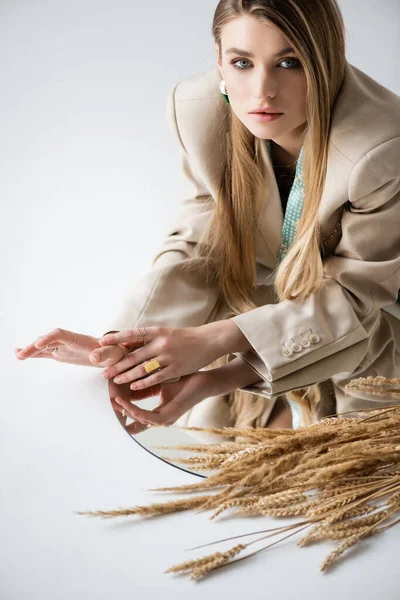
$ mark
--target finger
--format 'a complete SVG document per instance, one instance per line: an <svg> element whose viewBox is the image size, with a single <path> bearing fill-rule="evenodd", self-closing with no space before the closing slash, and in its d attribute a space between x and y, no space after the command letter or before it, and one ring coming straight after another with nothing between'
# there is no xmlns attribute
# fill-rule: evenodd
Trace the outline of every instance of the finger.
<svg viewBox="0 0 400 600"><path fill-rule="evenodd" d="M117 402L113 399L111 397L110 402L111 400L111 404L114 410L122 415L122 414L125 409Z"/></svg>
<svg viewBox="0 0 400 600"><path fill-rule="evenodd" d="M111 344L116 344L125 342L136 343L138 342L146 344L153 340L156 336L161 335L162 328L158 326L154 326L150 327L147 327L125 330L112 334L108 334L98 340L100 346Z"/></svg>
<svg viewBox="0 0 400 600"><path fill-rule="evenodd" d="M159 385L157 386L152 386L149 388L137 391L130 390L130 399L133 403L134 402L150 398L152 397L156 397L160 394L161 390L161 386Z"/></svg>
<svg viewBox="0 0 400 600"><path fill-rule="evenodd" d="M139 421L134 421L128 425L126 424L126 411L123 407L112 399L111 400L112 405L116 413L118 419L127 432L131 435L136 435L141 432L146 430L148 427L148 425L140 423ZM124 409L125 410L125 414L123 414Z"/></svg>
<svg viewBox="0 0 400 600"><path fill-rule="evenodd" d="M120 346L111 345L106 347L101 348L97 348L91 352L89 356L89 360L94 364L99 367L108 367L115 363L119 362L118 358L121 360L128 351Z"/></svg>
<svg viewBox="0 0 400 600"><path fill-rule="evenodd" d="M122 399L116 397L116 401L120 402L120 403L132 417L134 419L144 424L148 423L160 426L168 426L172 425L181 413L181 408L176 402L174 406L172 403L159 406L152 410L145 410ZM176 413L180 410L179 414Z"/></svg>
<svg viewBox="0 0 400 600"><path fill-rule="evenodd" d="M167 367L167 359L163 356L155 358L151 343L146 350L137 351L130 353L121 361L123 372L117 373L115 377L113 373L120 368L120 363L116 363L112 368L103 373L103 377L111 379L113 376L113 381L118 384L122 384L131 382L135 382L139 379L146 378L146 383L148 380L148 375L156 370L158 373L163 370L163 376L157 379L150 380L149 385L161 383L175 374ZM131 389L142 389L148 386L144 386ZM136 366L130 367L136 364ZM109 375L111 372L111 378Z"/></svg>
<svg viewBox="0 0 400 600"><path fill-rule="evenodd" d="M35 343L37 342L35 342L24 348L18 350L18 358L23 359L33 357L37 354L41 352L41 351L36 348Z"/></svg>
<svg viewBox="0 0 400 600"><path fill-rule="evenodd" d="M136 420L145 425L147 422L145 415L139 413L137 407L130 402L119 397L116 397L115 401L120 404L120 405L132 419ZM149 412L148 410L143 412Z"/></svg>
<svg viewBox="0 0 400 600"><path fill-rule="evenodd" d="M133 418L128 415L127 416L127 411L125 407L123 406L118 402L114 399L111 399L111 404L116 413L118 413L118 416Z"/></svg>
<svg viewBox="0 0 400 600"><path fill-rule="evenodd" d="M130 379L135 381L130 385L130 389L135 391L144 389L155 385L159 385L162 383L172 382L177 380L177 378L171 378L174 374L171 369L167 367L162 369L151 375L147 375L144 366L136 367L139 369L138 373L143 372L146 376L138 380L134 368L133 372L135 376Z"/></svg>
<svg viewBox="0 0 400 600"><path fill-rule="evenodd" d="M145 345L143 342L123 342L122 345L128 348L128 349L142 347Z"/></svg>
<svg viewBox="0 0 400 600"><path fill-rule="evenodd" d="M149 423L156 425L161 425L163 424L154 411L147 411L140 408L134 405L130 405L130 415L132 419L145 425Z"/></svg>
<svg viewBox="0 0 400 600"><path fill-rule="evenodd" d="M193 407L195 405L191 402L182 402L182 398L176 397L169 401L165 400L161 400L158 406L154 410L157 416L155 417L157 420L159 425L170 426L174 424L177 420L180 417ZM148 416L146 418L147 421L152 422Z"/></svg>
<svg viewBox="0 0 400 600"><path fill-rule="evenodd" d="M172 407L170 403L160 403L157 407L150 411L142 409L142 408L134 405L132 410L133 418L143 423L147 423L159 426L171 426L175 422L179 415L176 415L176 407Z"/></svg>
<svg viewBox="0 0 400 600"><path fill-rule="evenodd" d="M109 400L111 400L111 404L118 417L120 421L124 418L127 417L132 418L131 416L127 414L127 409L123 406L122 406L120 402L121 398L117 397L116 399L112 398ZM128 402L130 401L125 401Z"/></svg>
<svg viewBox="0 0 400 600"><path fill-rule="evenodd" d="M144 410L136 406L137 415L143 414L147 421L152 422L155 424L166 426L171 426L184 414L199 402L192 395L184 394L182 397L182 384L176 385L168 386L169 392L160 397L160 401L157 407L153 408L153 421L151 418Z"/></svg>
<svg viewBox="0 0 400 600"><path fill-rule="evenodd" d="M115 382L119 384L130 382L139 377L144 376L140 374L141 370L136 370L134 375L128 369L139 365L151 358L154 352L151 344L142 349L127 353L125 357L115 364L105 370L102 375L106 379L118 376L118 380L114 379Z"/></svg>
<svg viewBox="0 0 400 600"><path fill-rule="evenodd" d="M76 339L76 335L71 331L59 328L56 328L49 333L45 335L38 338L35 343L35 348L42 349L53 344L55 345L61 343L66 345L70 345Z"/></svg>
<svg viewBox="0 0 400 600"><path fill-rule="evenodd" d="M28 358L32 356L37 353L37 350L42 350L47 347L52 348L56 347L60 343L69 344L73 338L74 333L60 328L56 328L47 334L43 336L39 336L33 343L22 349L19 353L19 358Z"/></svg>
<svg viewBox="0 0 400 600"><path fill-rule="evenodd" d="M15 350L16 358L19 360L25 360L28 358L54 358L54 353L50 350L52 349L44 350L36 350L36 352L30 352L29 355L23 354L21 349L16 348Z"/></svg>
<svg viewBox="0 0 400 600"><path fill-rule="evenodd" d="M147 430L150 427L146 424L142 424L136 421L129 424L130 425L125 425L125 430L131 435L137 435L137 434Z"/></svg>
<svg viewBox="0 0 400 600"><path fill-rule="evenodd" d="M124 400L128 402L134 402L144 400L153 397L157 397L160 392L160 386L154 386L147 389L141 390L137 392L129 390L125 390L117 389L121 386L117 386L112 392L110 390L110 397L113 399L114 396Z"/></svg>

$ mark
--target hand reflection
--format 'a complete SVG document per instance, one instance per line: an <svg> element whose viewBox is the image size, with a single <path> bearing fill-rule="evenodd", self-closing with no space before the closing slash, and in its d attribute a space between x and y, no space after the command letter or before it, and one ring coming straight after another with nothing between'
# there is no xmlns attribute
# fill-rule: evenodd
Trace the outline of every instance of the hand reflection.
<svg viewBox="0 0 400 600"><path fill-rule="evenodd" d="M112 405L121 423L130 434L136 434L146 430L148 423L160 426L170 426L180 417L204 399L212 395L214 381L209 371L199 371L182 377L179 381L159 384L142 390L130 390L130 382L123 384L116 384L113 380L109 380L109 392ZM145 410L135 405L133 402L160 395L160 401L157 407L152 410ZM121 416L123 409L130 418L134 419L134 423L126 426L126 417Z"/></svg>
<svg viewBox="0 0 400 600"><path fill-rule="evenodd" d="M128 384L117 384L111 380L109 382L109 395L111 403L117 417L121 424L129 434L134 435L146 430L149 426L135 419L127 409L116 401L116 398L121 399L130 404L133 399L134 393L130 388ZM127 424L127 418L134 418L134 423ZM150 388L146 397L152 396ZM122 414L124 410L126 414ZM135 400L140 399L135 397Z"/></svg>

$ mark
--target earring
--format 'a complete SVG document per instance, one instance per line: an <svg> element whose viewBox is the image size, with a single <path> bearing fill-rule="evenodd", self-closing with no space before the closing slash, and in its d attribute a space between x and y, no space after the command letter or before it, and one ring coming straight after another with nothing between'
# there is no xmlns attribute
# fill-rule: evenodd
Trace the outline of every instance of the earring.
<svg viewBox="0 0 400 600"><path fill-rule="evenodd" d="M222 79L219 84L219 88L224 100L227 104L231 104L230 103L226 87L225 81Z"/></svg>

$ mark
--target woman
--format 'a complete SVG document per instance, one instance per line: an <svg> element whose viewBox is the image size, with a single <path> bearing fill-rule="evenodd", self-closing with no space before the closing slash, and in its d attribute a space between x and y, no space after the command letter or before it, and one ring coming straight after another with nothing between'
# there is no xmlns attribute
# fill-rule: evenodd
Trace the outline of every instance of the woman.
<svg viewBox="0 0 400 600"><path fill-rule="evenodd" d="M358 396L345 396L344 385L353 378L378 374L391 378L400 376L400 321L381 309L396 302L400 285L400 98L346 61L344 24L336 0L281 0L221 0L215 11L212 30L217 54L217 68L181 81L171 91L168 100L168 119L181 145L183 176L188 187L181 211L153 265L153 270L136 284L110 328L117 332L99 340L57 329L17 354L19 358L46 356L71 362L79 351L80 364L94 364L96 353L107 378L117 383L131 384L133 401L160 392L161 403L154 411L145 411L123 399L119 407L140 423L169 424L187 422L187 414L216 416L215 424L268 424L278 403L287 398L293 413L292 425L309 424L324 415L368 407L380 400L357 391ZM276 113L255 116L257 109Z"/></svg>

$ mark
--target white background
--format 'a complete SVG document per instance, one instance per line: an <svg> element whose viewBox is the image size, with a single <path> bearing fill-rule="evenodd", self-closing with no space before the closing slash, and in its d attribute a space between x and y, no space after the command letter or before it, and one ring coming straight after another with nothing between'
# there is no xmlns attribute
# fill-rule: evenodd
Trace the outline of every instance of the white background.
<svg viewBox="0 0 400 600"><path fill-rule="evenodd" d="M250 588L253 598L292 598L294 593L306 593L309 598L348 598L352 585L354 596L369 600L379 596L389 600L399 597L400 585L393 556L397 556L398 534L395 528L365 542L328 575L320 574L317 568L333 544L322 544L300 549L295 546L296 537L235 566L221 570L197 584L184 577L162 574L172 564L233 546L237 540L187 553L183 549L244 532L277 526L286 522L269 519L238 519L223 517L209 522L210 513L179 513L151 520L138 517L103 521L74 514L75 510L113 509L177 498L173 494L145 492L150 488L201 481L149 455L125 434L115 418L99 370L60 364L46 360L16 361L13 347L23 347L57 326L92 335L101 335L130 287L149 267L180 200L179 146L166 125L165 104L168 92L178 80L216 65L211 26L216 0L139 2L119 0L88 1L2 0L0 7L0 195L2 212L1 261L2 409L1 413L0 600L108 599L113 595L123 600L138 592L143 599L161 594L166 598L200 597L204 590L238 599ZM397 0L368 3L353 0L341 3L347 28L348 60L394 91L400 94L400 6Z"/></svg>

